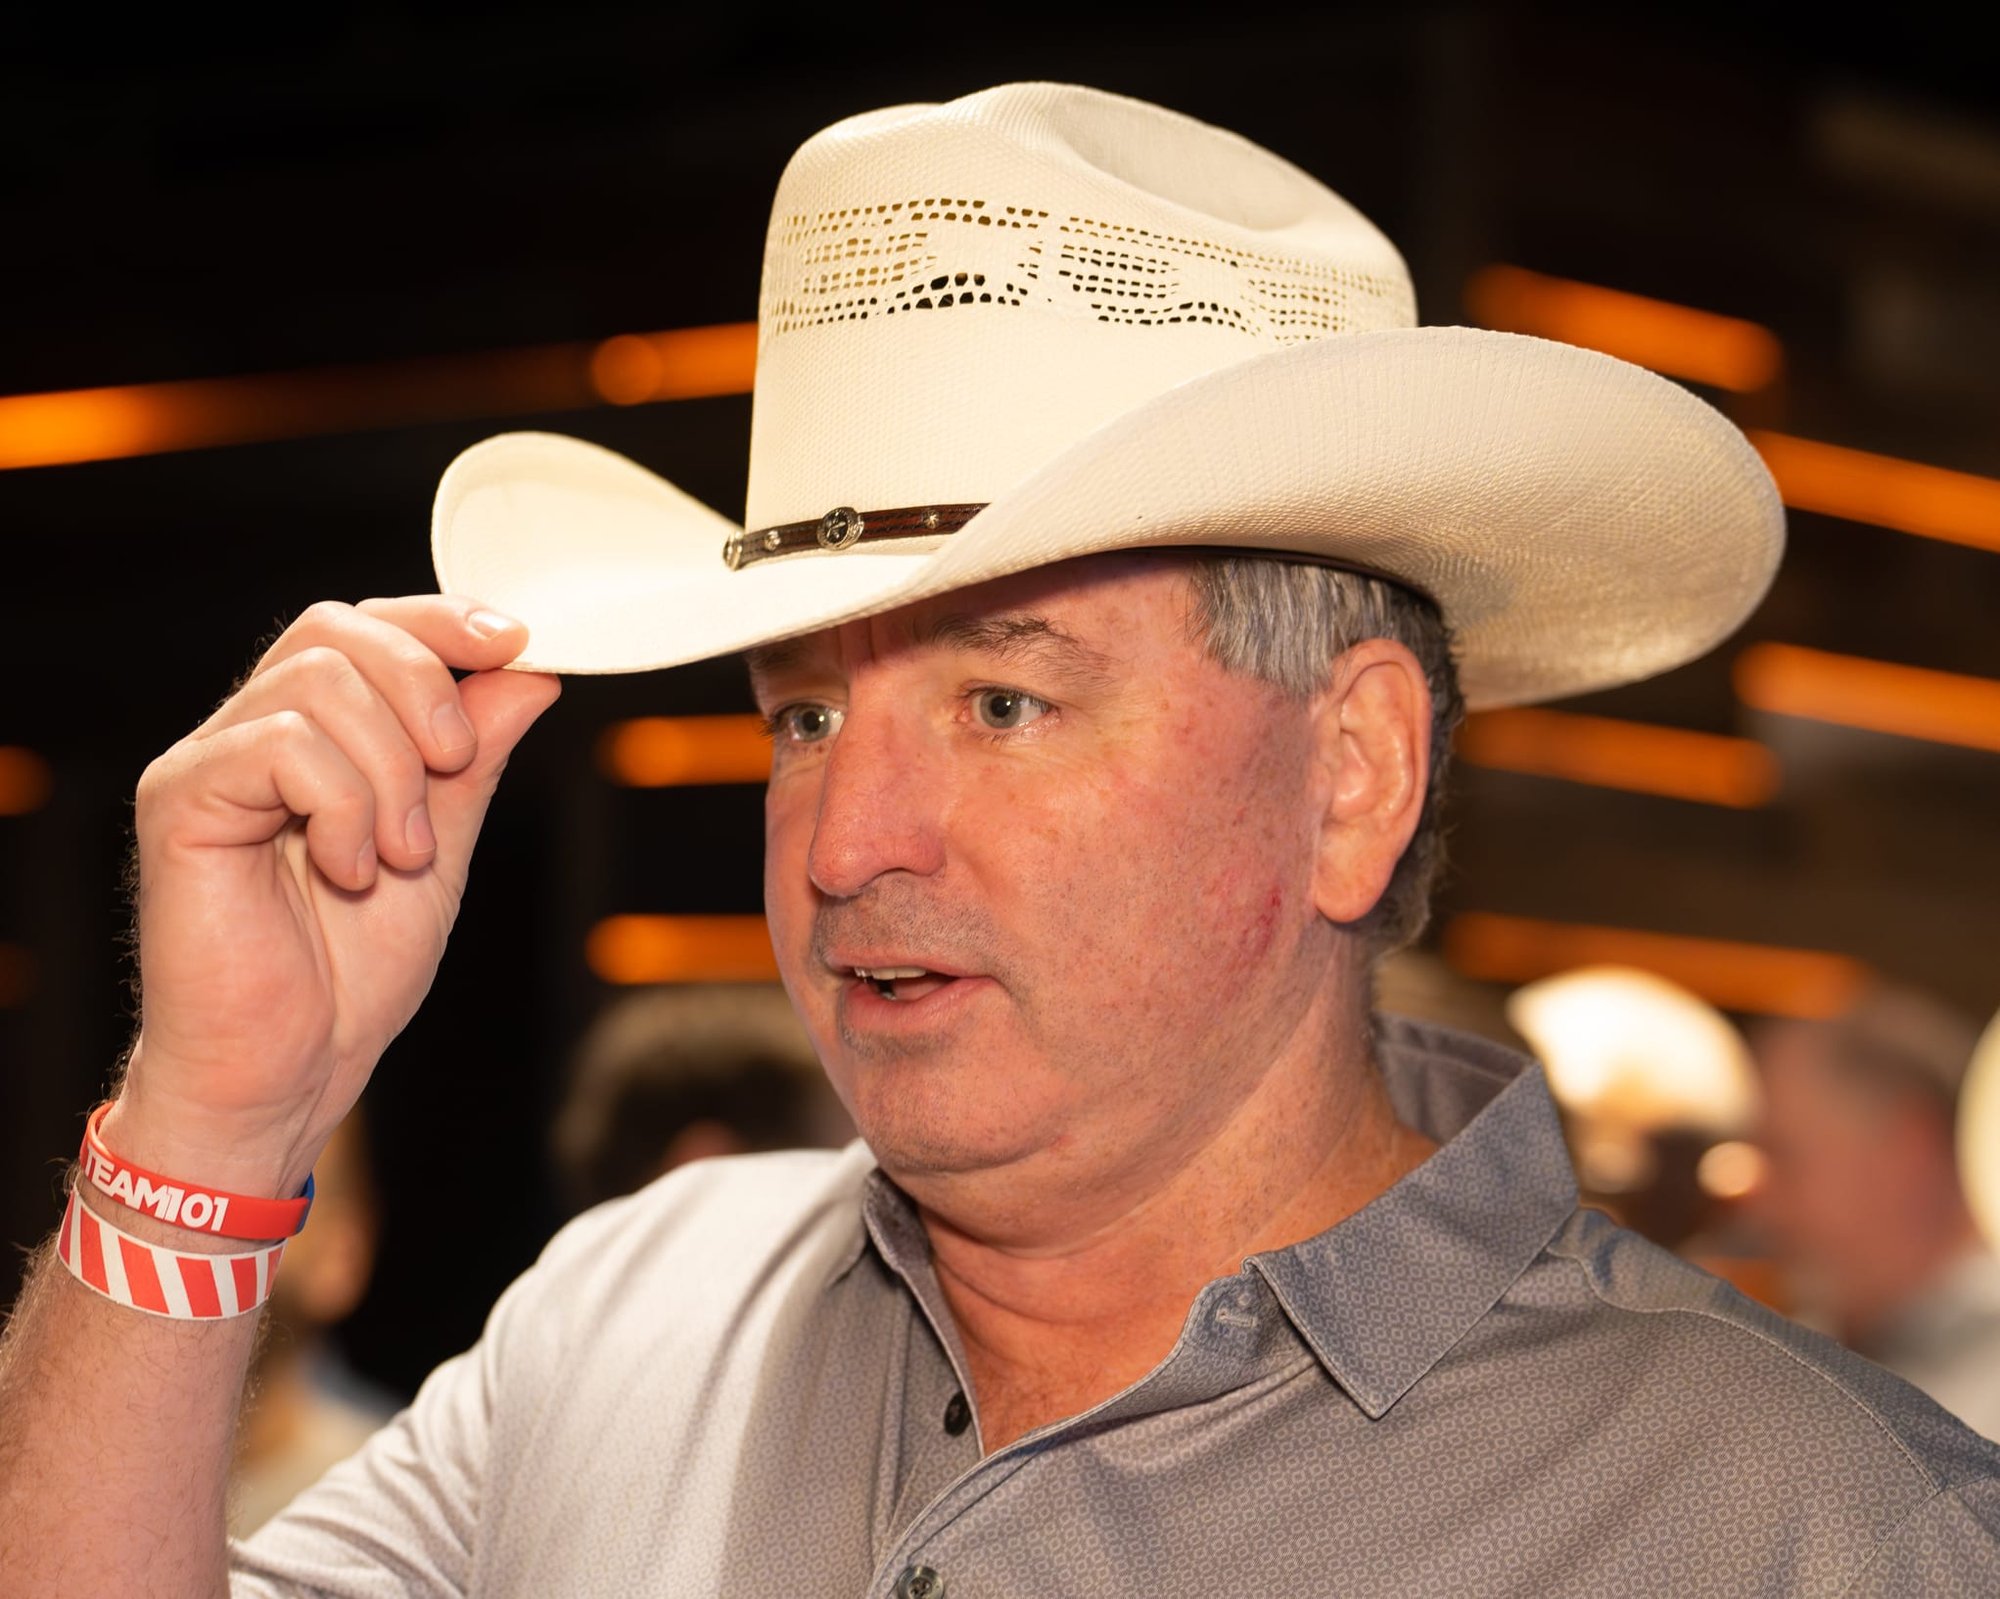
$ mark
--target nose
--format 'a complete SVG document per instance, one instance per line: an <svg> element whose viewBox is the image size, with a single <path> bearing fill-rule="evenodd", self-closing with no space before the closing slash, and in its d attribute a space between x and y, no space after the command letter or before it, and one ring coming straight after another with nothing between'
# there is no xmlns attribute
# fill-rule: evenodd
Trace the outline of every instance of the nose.
<svg viewBox="0 0 2000 1599"><path fill-rule="evenodd" d="M841 729L825 757L808 859L809 878L821 893L836 899L853 898L883 875L900 871L928 877L942 868L945 860L943 823L948 801L942 764L911 717L888 705L864 703L858 695L850 704Z"/></svg>

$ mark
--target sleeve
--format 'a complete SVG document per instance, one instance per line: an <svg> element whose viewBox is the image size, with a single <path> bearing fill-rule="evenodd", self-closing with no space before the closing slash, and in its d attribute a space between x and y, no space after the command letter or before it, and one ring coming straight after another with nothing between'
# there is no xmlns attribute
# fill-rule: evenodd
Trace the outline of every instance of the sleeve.
<svg viewBox="0 0 2000 1599"><path fill-rule="evenodd" d="M1940 1596L2000 1594L2000 1479L1979 1478L1933 1494L1886 1538L1844 1593L1847 1599L1936 1599Z"/></svg>
<svg viewBox="0 0 2000 1599"><path fill-rule="evenodd" d="M502 1404L517 1412L539 1406L548 1375L560 1369L570 1336L574 1264L623 1216L628 1200L591 1211L558 1234L537 1262L501 1294L475 1347L436 1368L409 1406L251 1537L231 1546L231 1599L450 1599L470 1593L475 1573L481 1512L496 1467L492 1447Z"/></svg>

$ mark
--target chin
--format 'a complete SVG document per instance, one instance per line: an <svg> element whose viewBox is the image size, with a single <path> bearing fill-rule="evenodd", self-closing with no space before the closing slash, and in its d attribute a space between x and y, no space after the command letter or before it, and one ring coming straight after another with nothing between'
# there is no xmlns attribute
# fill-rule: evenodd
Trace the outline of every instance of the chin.
<svg viewBox="0 0 2000 1599"><path fill-rule="evenodd" d="M955 1092L945 1083L912 1081L913 1073L892 1070L867 1083L842 1085L856 1126L883 1169L898 1180L965 1175L1018 1164L1062 1141L1060 1119L1045 1106L1036 1108L1022 1102L1022 1096L1008 1095L1006 1103L996 1103L991 1093Z"/></svg>

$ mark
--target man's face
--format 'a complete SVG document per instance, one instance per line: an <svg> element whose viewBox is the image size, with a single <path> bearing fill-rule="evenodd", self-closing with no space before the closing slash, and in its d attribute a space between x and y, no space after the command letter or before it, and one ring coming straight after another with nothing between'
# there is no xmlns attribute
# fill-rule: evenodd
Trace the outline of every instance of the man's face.
<svg viewBox="0 0 2000 1599"><path fill-rule="evenodd" d="M1307 708L1214 664L1189 636L1186 570L1169 557L1111 556L1064 563L755 653L751 675L777 744L767 802L766 901L781 971L832 1080L884 1167L903 1180L1015 1167L1043 1179L1178 1162L1202 1145L1321 1005L1335 937L1315 909L1311 884L1327 781Z"/></svg>

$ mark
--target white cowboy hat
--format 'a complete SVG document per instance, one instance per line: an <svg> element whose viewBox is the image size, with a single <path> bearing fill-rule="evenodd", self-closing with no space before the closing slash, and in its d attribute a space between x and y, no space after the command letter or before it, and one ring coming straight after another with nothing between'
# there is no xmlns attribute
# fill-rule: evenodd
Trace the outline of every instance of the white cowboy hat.
<svg viewBox="0 0 2000 1599"><path fill-rule="evenodd" d="M1465 328L1418 328L1405 264L1368 220L1316 179L1240 137L1146 103L1067 85L1026 84L848 118L807 141L780 179L764 260L746 528L740 528L626 458L575 439L525 432L485 440L451 463L436 496L432 551L441 585L520 617L531 631L522 666L574 673L642 671L739 651L1071 556L1144 546L1240 546L1307 556L1394 578L1436 600L1458 637L1465 697L1475 706L1551 698L1645 677L1701 654L1736 628L1764 593L1783 549L1782 511L1771 478L1738 429L1682 388L1632 365L1552 342Z"/></svg>

